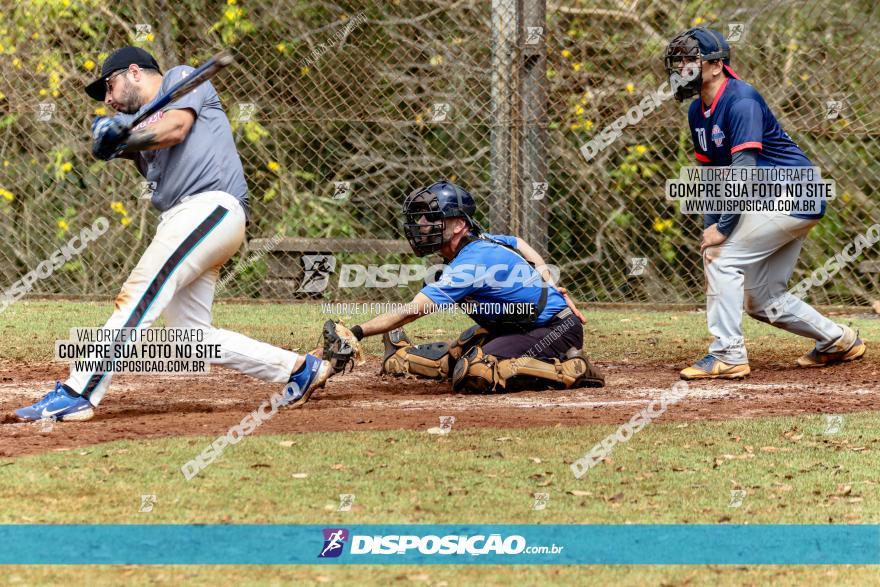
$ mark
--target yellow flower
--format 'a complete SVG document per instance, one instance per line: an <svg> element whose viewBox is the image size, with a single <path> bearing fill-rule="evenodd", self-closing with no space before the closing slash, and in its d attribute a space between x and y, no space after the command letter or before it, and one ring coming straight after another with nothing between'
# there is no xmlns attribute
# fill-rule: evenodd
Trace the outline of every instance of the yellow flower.
<svg viewBox="0 0 880 587"><path fill-rule="evenodd" d="M806 74L802 74L799 76L801 80L806 82L807 81L810 79L810 75Z"/></svg>
<svg viewBox="0 0 880 587"><path fill-rule="evenodd" d="M31 37L34 40L36 40L40 38L40 34L38 32L34 32Z"/></svg>
<svg viewBox="0 0 880 587"><path fill-rule="evenodd" d="M20 69L22 65L21 59L17 58L14 58L12 62L13 66Z"/></svg>
<svg viewBox="0 0 880 587"><path fill-rule="evenodd" d="M698 16L693 19L692 24L693 26L697 26L704 22L704 21L703 17L699 16Z"/></svg>
<svg viewBox="0 0 880 587"><path fill-rule="evenodd" d="M845 192L844 192L841 199L842 199L845 204L848 204L851 200L852 198L849 193ZM2 193L2 190L0 190L0 193ZM5 193L4 196L5 198Z"/></svg>
<svg viewBox="0 0 880 587"><path fill-rule="evenodd" d="M8 190L1 188L0 189L0 197L1 197L7 201L10 202L14 200L14 195Z"/></svg>
<svg viewBox="0 0 880 587"><path fill-rule="evenodd" d="M571 54L572 53L568 50L566 49L561 52L562 57L568 59L566 58L570 58Z"/></svg>
<svg viewBox="0 0 880 587"><path fill-rule="evenodd" d="M276 50L280 53L285 53L287 49L286 43L282 42L276 45Z"/></svg>
<svg viewBox="0 0 880 587"><path fill-rule="evenodd" d="M444 59L442 55L435 55L430 58L430 64L433 66L443 65Z"/></svg>
<svg viewBox="0 0 880 587"><path fill-rule="evenodd" d="M269 161L267 165L267 166L269 170L277 173L280 169L281 168L280 164L275 161Z"/></svg>
<svg viewBox="0 0 880 587"><path fill-rule="evenodd" d="M628 83L626 86L626 91L629 93L633 93L635 88L633 83Z"/></svg>
<svg viewBox="0 0 880 587"><path fill-rule="evenodd" d="M52 90L51 95L54 97L59 97L60 93L58 90Z"/></svg>
<svg viewBox="0 0 880 587"><path fill-rule="evenodd" d="M155 37L153 33L148 33L146 37L146 41L149 42L150 42L154 41Z"/></svg>
<svg viewBox="0 0 880 587"><path fill-rule="evenodd" d="M120 219L121 226L127 226L130 224L131 220L128 216L125 216Z"/></svg>
<svg viewBox="0 0 880 587"><path fill-rule="evenodd" d="M657 232L661 233L668 229L672 228L674 222L672 219L662 220L658 217L655 217L653 224L653 229Z"/></svg>
<svg viewBox="0 0 880 587"><path fill-rule="evenodd" d="M125 208L122 202L116 201L112 201L110 206L112 210L120 214L124 214L126 213Z"/></svg>
<svg viewBox="0 0 880 587"><path fill-rule="evenodd" d="M637 154L642 155L646 153L648 149L643 145L640 144L636 145L635 150Z"/></svg>
<svg viewBox="0 0 880 587"><path fill-rule="evenodd" d="M584 129L588 131L592 129L594 125L593 121L589 120L585 120L583 124Z"/></svg>
<svg viewBox="0 0 880 587"><path fill-rule="evenodd" d="M303 77L307 76L310 72L310 68L308 66L304 66L300 68L300 73L301 77Z"/></svg>
<svg viewBox="0 0 880 587"><path fill-rule="evenodd" d="M582 125L580 124L582 123L574 123L570 125L570 130L575 131L580 129Z"/></svg>
<svg viewBox="0 0 880 587"><path fill-rule="evenodd" d="M236 16L236 12L235 10L230 8L225 11L224 15L226 19L230 21L230 22L235 20Z"/></svg>
<svg viewBox="0 0 880 587"><path fill-rule="evenodd" d="M231 6L236 4L236 0L227 0L227 5L229 5Z"/></svg>
<svg viewBox="0 0 880 587"><path fill-rule="evenodd" d="M100 106L94 109L94 111L95 115L100 116L104 116L107 114L107 110L104 106Z"/></svg>
<svg viewBox="0 0 880 587"><path fill-rule="evenodd" d="M574 63L572 66L573 71L578 73L583 66L583 64L579 62L578 63Z"/></svg>
<svg viewBox="0 0 880 587"><path fill-rule="evenodd" d="M39 95L42 96L46 96L48 93L49 92L45 89L40 89L39 91Z"/></svg>
<svg viewBox="0 0 880 587"><path fill-rule="evenodd" d="M64 173L70 172L73 168L73 166L71 162L66 162L62 164L61 169Z"/></svg>
<svg viewBox="0 0 880 587"><path fill-rule="evenodd" d="M67 231L69 229L69 225L65 219L61 219L57 221L57 227L63 231Z"/></svg>
<svg viewBox="0 0 880 587"><path fill-rule="evenodd" d="M91 71L96 65L96 63L91 59L87 59L84 63L83 65L86 70Z"/></svg>
<svg viewBox="0 0 880 587"><path fill-rule="evenodd" d="M578 105L575 109L575 113L578 115L582 115L584 114L585 110L582 106Z"/></svg>

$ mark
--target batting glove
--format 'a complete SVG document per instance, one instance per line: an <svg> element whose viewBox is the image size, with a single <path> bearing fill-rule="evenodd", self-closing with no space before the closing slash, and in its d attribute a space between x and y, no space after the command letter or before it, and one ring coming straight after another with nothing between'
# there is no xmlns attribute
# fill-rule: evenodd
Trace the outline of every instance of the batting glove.
<svg viewBox="0 0 880 587"><path fill-rule="evenodd" d="M124 150L126 146L125 141L129 136L131 131L128 127L116 119L108 117L96 117L93 122L92 127L92 136L93 140L92 151L93 156L99 159L107 161L115 157Z"/></svg>

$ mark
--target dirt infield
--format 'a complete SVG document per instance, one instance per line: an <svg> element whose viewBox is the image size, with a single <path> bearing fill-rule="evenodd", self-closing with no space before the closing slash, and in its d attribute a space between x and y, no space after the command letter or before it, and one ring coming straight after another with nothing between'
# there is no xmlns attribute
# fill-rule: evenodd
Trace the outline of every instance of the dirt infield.
<svg viewBox="0 0 880 587"><path fill-rule="evenodd" d="M379 377L379 360L374 358L354 372L335 377L301 410L283 410L256 431L261 434L394 429L425 430L439 425L440 416L455 416L455 429L482 427L508 428L624 422L677 381L679 365L655 364L597 363L607 374L607 388L491 395L454 395L447 385L430 381ZM4 415L0 429L0 456L9 457L83 446L120 439L136 439L191 435L220 436L279 389L277 385L263 383L221 368L203 378L166 377L162 378L118 377L93 420L81 423L56 423L48 430L39 424L17 423L11 410L35 401L68 373L64 365L18 365L6 363L0 370L0 408ZM806 371L778 363L752 363L753 375L743 382L700 382L691 384L688 397L670 408L661 419L683 421L880 410L880 363L869 359L850 364Z"/></svg>

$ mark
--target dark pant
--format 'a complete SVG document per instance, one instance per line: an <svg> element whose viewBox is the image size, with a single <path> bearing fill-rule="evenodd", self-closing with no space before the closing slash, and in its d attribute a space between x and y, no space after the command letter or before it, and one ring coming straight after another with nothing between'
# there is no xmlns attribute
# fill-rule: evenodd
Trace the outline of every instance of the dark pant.
<svg viewBox="0 0 880 587"><path fill-rule="evenodd" d="M484 354L491 355L501 359L527 356L540 359L557 359L564 360L566 353L573 347L578 350L582 350L583 342L583 326L576 316L569 314L566 318L552 320L547 324L524 332L497 334L490 334L488 341L481 345Z"/></svg>

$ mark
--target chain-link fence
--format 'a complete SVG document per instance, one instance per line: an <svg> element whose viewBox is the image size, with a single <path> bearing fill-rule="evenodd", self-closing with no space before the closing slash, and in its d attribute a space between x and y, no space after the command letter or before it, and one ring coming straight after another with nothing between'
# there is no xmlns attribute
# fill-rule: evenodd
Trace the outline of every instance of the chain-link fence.
<svg viewBox="0 0 880 587"><path fill-rule="evenodd" d="M165 69L179 63L199 64L221 47L232 46L238 63L214 80L231 120L249 184L253 217L248 236L261 239L224 268L220 297L277 297L297 292L303 256L332 252L336 264L415 262L404 247L363 245L366 239L401 239L399 206L411 189L445 177L463 185L479 199L478 220L492 232L512 232L525 238L561 269L561 281L580 299L614 302L696 302L703 298L699 216L682 215L664 199L664 181L694 161L684 106L668 99L627 127L616 141L587 161L580 148L660 88L665 79L661 54L669 37L697 23L715 28L730 39L735 69L761 92L787 132L838 187L838 197L805 246L795 279L819 266L880 218L872 187L880 178L878 147L880 116L871 85L880 75L878 8L873 2L724 2L487 0L479 3L448 0L379 2L215 2L152 0L111 8L96 0L4 0L0 22L0 257L4 291L40 266L37 277L16 285L36 294L113 295L148 243L157 218L146 197L150 191L128 161L96 162L89 155L88 127L92 116L113 113L85 96L81 88L97 76L102 61L114 48L131 43L149 49ZM875 296L879 275L854 262L809 295L817 303L864 304ZM404 299L418 286L366 290L331 287L313 297ZM866 250L862 259L878 259L876 251ZM307 239L292 246L281 237Z"/></svg>

